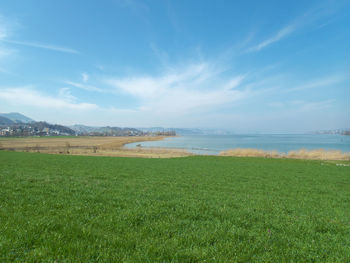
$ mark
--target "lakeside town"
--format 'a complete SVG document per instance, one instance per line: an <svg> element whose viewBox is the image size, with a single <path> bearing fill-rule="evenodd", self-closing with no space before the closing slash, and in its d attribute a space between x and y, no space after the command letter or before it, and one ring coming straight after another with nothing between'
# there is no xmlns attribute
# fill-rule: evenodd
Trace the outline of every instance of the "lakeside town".
<svg viewBox="0 0 350 263"><path fill-rule="evenodd" d="M4 114L0 114L0 136L5 137L15 137L38 136L176 136L176 131L167 129L160 128L155 130L143 130L132 128L110 127L111 126L101 127L94 127L82 125L74 125L69 127L57 124L51 124L44 121L35 121L19 113L6 113Z"/></svg>
<svg viewBox="0 0 350 263"><path fill-rule="evenodd" d="M165 128L161 127L145 128L111 127L110 126L100 127L81 125L66 126L57 124L53 124L43 121L36 121L20 113L0 113L0 137L15 137L38 136L175 136L178 134L202 135L209 134L221 135L228 131L216 130L185 129L177 128ZM335 129L333 130L323 130L311 132L313 134L327 134L350 135L350 129Z"/></svg>
<svg viewBox="0 0 350 263"><path fill-rule="evenodd" d="M77 131L65 126L55 124L55 125L50 124L45 122L35 122L37 123L25 124L20 124L4 126L0 127L0 136L5 137L15 137L38 136L176 136L176 131L165 131L167 130L152 132L145 132L137 129L131 128L107 127L96 127L96 129L88 132Z"/></svg>

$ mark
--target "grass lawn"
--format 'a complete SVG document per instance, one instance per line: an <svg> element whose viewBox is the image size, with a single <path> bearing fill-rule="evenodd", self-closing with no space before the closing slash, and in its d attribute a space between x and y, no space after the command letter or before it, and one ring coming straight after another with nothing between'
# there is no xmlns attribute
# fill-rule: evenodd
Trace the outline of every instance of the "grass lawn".
<svg viewBox="0 0 350 263"><path fill-rule="evenodd" d="M150 159L53 155L0 151L0 262L302 262L350 262L350 166L337 166L335 162L276 159L202 156L168 159Z"/></svg>

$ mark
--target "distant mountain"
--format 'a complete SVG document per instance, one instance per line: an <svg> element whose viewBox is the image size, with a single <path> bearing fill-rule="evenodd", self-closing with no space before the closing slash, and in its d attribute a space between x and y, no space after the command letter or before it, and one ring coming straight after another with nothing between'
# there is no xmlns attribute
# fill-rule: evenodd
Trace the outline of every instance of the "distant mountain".
<svg viewBox="0 0 350 263"><path fill-rule="evenodd" d="M37 122L30 118L22 114L13 112L11 113L0 113L0 136L59 136L57 135L65 136L69 135L73 136L76 134L75 131L65 126L56 124L50 124L46 122L41 121Z"/></svg>
<svg viewBox="0 0 350 263"><path fill-rule="evenodd" d="M154 133L161 132L170 132L172 131L179 135L228 135L233 134L233 132L225 130L215 129L209 129L189 128L172 128L156 127L153 127L149 128L140 128L138 129L144 132L150 132Z"/></svg>
<svg viewBox="0 0 350 263"><path fill-rule="evenodd" d="M181 135L199 135L203 134L203 131L199 129L195 129L179 128L173 128L155 127L152 127L148 128L139 128L142 132L149 133L168 132L176 132L176 134Z"/></svg>
<svg viewBox="0 0 350 263"><path fill-rule="evenodd" d="M76 124L72 126L69 126L69 128L70 128L76 132L79 133L87 133L95 131L98 127L87 126L85 125Z"/></svg>
<svg viewBox="0 0 350 263"><path fill-rule="evenodd" d="M47 132L54 131L54 133L68 135L75 135L75 131L72 129L68 127L62 125L56 124L50 124L46 122L34 122L30 124L31 127L39 131L41 131L46 130Z"/></svg>
<svg viewBox="0 0 350 263"><path fill-rule="evenodd" d="M14 112L10 113L0 113L0 117L4 117L10 120L14 123L29 123L34 122L34 120L22 114ZM12 124L10 123L4 123L7 124Z"/></svg>
<svg viewBox="0 0 350 263"><path fill-rule="evenodd" d="M12 122L12 123L1 125L0 130L0 136L74 136L77 134L73 130L67 127L61 125L55 124L50 124L46 122L42 122L20 123L16 123ZM0 121L2 118L7 119L3 117L0 117Z"/></svg>
<svg viewBox="0 0 350 263"><path fill-rule="evenodd" d="M7 118L0 115L0 125L10 125L14 123L13 121Z"/></svg>
<svg viewBox="0 0 350 263"><path fill-rule="evenodd" d="M104 127L99 127L80 125L74 125L69 127L70 128L80 135L87 135L108 136L118 136L139 135L143 135L143 132L137 129L133 128L128 128L112 127L108 126Z"/></svg>
<svg viewBox="0 0 350 263"><path fill-rule="evenodd" d="M335 134L346 135L350 135L350 128L340 128L342 129L326 130L322 130L311 132L314 134Z"/></svg>
<svg viewBox="0 0 350 263"><path fill-rule="evenodd" d="M0 125L5 126L7 125L22 131L21 133L39 134L44 130L50 132L42 132L49 134L83 135L104 136L129 136L152 135L171 135L175 134L182 135L227 135L234 134L230 131L217 129L182 128L172 128L156 127L144 128L112 127L108 126L102 127L87 126L78 124L68 127L60 125L54 125L44 122L37 122L30 118L19 113L13 112L11 113L0 113Z"/></svg>

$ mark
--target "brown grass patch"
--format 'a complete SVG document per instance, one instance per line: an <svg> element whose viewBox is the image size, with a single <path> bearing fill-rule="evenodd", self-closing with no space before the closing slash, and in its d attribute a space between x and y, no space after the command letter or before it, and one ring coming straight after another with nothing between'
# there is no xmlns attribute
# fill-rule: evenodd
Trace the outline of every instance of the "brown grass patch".
<svg viewBox="0 0 350 263"><path fill-rule="evenodd" d="M330 150L320 149L312 150L300 149L300 150L288 152L287 156L288 158L305 159L326 160L350 160L350 153L344 153L338 150Z"/></svg>
<svg viewBox="0 0 350 263"><path fill-rule="evenodd" d="M133 157L156 158L164 158L188 156L192 154L184 150L178 149L152 148L145 148L139 147L135 149L128 149L123 147L125 144L137 142L148 141L163 140L163 136L116 137L97 137L89 136L87 137L81 137L73 138L69 137L65 138L62 137L58 138L49 137L33 138L5 138L1 139L1 149L8 150L17 151L36 152L54 154L90 155L93 156L114 156Z"/></svg>
<svg viewBox="0 0 350 263"><path fill-rule="evenodd" d="M276 151L266 151L257 149L253 149L247 148L248 149L236 148L238 149L233 149L225 151L220 152L219 156L225 156L248 157L254 157L277 158L283 158L300 159L323 160L350 160L350 153L343 153L338 150L328 150L322 149L310 150L302 149L288 152L287 154Z"/></svg>
<svg viewBox="0 0 350 263"><path fill-rule="evenodd" d="M219 156L227 156L246 157L260 157L273 158L277 158L281 157L281 154L279 152L275 151L266 151L257 149L249 148L235 148L237 149L232 149L225 151L220 152Z"/></svg>
<svg viewBox="0 0 350 263"><path fill-rule="evenodd" d="M95 156L110 156L133 157L156 158L165 158L191 156L193 154L183 149L159 148L147 148L139 147L131 149L123 147L125 144L137 142L148 141L162 140L164 136L116 137L98 137L89 136L85 137L78 137L74 138L70 137L65 138L63 137L56 138L52 137L31 138L2 138L0 142L0 149L14 151L36 152L54 154L88 155ZM325 149L310 150L302 149L288 152L287 154L276 151L267 151L249 148L238 148L220 152L219 156L254 157L277 158L308 159L319 160L350 160L350 153L343 153L337 150L323 150Z"/></svg>

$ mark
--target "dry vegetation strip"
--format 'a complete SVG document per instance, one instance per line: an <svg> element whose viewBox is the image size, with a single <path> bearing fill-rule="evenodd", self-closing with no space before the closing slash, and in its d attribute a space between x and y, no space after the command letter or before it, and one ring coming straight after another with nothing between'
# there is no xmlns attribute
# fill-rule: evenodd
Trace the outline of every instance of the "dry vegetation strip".
<svg viewBox="0 0 350 263"><path fill-rule="evenodd" d="M220 155L223 156L249 157L254 157L277 158L284 158L299 159L322 160L350 160L350 153L344 153L338 150L323 150L325 149L310 150L302 149L288 152L287 154L276 151L267 151L255 149L248 149L236 148L238 149L233 149L221 152Z"/></svg>
<svg viewBox="0 0 350 263"><path fill-rule="evenodd" d="M163 136L117 137L96 137L90 136L88 137L41 137L35 138L31 137L23 138L2 138L0 141L0 149L16 151L35 152L58 154L85 155L102 156L136 157L153 158L165 158L189 156L193 154L183 149L159 148L147 148L139 147L135 149L130 149L123 147L125 144L146 141L163 140ZM252 157L279 158L323 160L350 160L350 153L344 153L338 150L323 150L325 149L309 150L303 149L295 151L291 151L286 154L276 151L266 151L257 149L241 148L237 148L220 152L219 156Z"/></svg>
<svg viewBox="0 0 350 263"><path fill-rule="evenodd" d="M100 156L119 156L130 157L162 158L189 156L193 154L180 149L174 149L154 148L150 149L146 148L128 149L123 147L125 144L144 141L162 140L165 137L159 136L153 136L127 137L59 137L55 138L51 137L25 138L5 138L0 140L0 149L10 150L15 151L36 152L58 154L89 155Z"/></svg>

